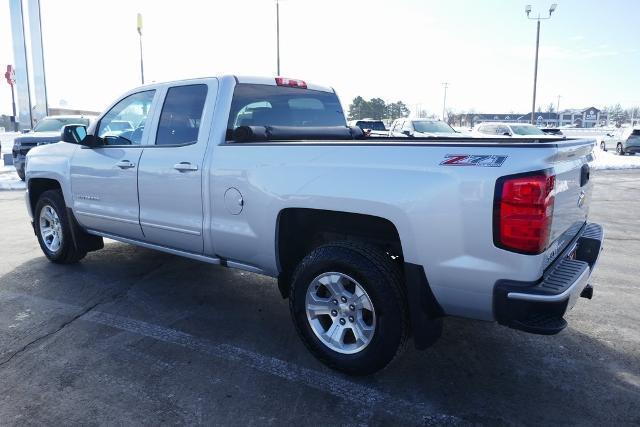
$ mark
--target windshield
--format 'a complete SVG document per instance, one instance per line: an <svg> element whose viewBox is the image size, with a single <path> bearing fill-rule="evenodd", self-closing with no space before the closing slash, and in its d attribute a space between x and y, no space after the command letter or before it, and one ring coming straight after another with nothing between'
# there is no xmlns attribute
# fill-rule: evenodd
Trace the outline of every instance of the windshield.
<svg viewBox="0 0 640 427"><path fill-rule="evenodd" d="M87 126L89 125L89 119L85 118L44 118L36 124L33 130L35 132L40 132L61 131L62 127L69 124L79 124Z"/></svg>
<svg viewBox="0 0 640 427"><path fill-rule="evenodd" d="M376 131L386 131L386 129L383 122L381 121L357 121L356 126L357 126L363 129L368 129Z"/></svg>
<svg viewBox="0 0 640 427"><path fill-rule="evenodd" d="M511 128L514 134L521 135L545 135L545 133L538 128L532 125L511 125Z"/></svg>
<svg viewBox="0 0 640 427"><path fill-rule="evenodd" d="M231 139L233 129L242 126L294 126L301 127L328 126L346 126L346 122L342 108L337 97L334 93L299 88L254 84L239 84L235 87L227 129L227 139Z"/></svg>
<svg viewBox="0 0 640 427"><path fill-rule="evenodd" d="M416 132L427 133L456 133L456 131L450 126L444 122L438 121L414 121L413 124Z"/></svg>

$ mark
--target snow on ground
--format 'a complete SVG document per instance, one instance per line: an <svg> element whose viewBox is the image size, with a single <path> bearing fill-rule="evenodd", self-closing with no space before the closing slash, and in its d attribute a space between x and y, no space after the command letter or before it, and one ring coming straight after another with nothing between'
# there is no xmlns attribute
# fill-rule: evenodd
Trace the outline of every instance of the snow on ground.
<svg viewBox="0 0 640 427"><path fill-rule="evenodd" d="M18 176L13 166L5 166L0 169L0 190L21 190L25 189L25 184Z"/></svg>
<svg viewBox="0 0 640 427"><path fill-rule="evenodd" d="M0 143L2 147L0 158L0 190L20 190L25 189L25 184L18 176L13 166L4 166L4 159L5 155L10 156L13 145L13 139L20 134L12 132L0 133Z"/></svg>
<svg viewBox="0 0 640 427"><path fill-rule="evenodd" d="M594 147L593 153L594 157L594 161L590 164L592 169L601 170L608 169L606 170L619 169L629 169L640 168L640 156L636 155L630 155L620 156L611 151L603 151L598 147Z"/></svg>

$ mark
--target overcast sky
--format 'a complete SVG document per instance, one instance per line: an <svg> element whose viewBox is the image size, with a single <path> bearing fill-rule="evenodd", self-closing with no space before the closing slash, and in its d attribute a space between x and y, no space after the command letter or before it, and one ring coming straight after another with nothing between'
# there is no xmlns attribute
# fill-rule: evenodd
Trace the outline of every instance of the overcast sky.
<svg viewBox="0 0 640 427"><path fill-rule="evenodd" d="M526 20L523 7L528 3L545 15L551 1L489 0L281 0L281 74L335 87L346 107L354 96L380 97L388 101L404 100L412 110L417 104L437 114L442 108L442 82L449 81L448 106L458 111L497 112L526 112L530 110L535 42L535 22ZM144 15L145 78L150 82L224 74L275 75L275 0L180 1L126 0L41 0L45 63L50 106L59 106L64 99L71 107L101 110L122 92L140 84L136 12ZM538 88L538 105L556 104L561 94L560 109L620 103L624 106L640 105L640 0L561 0L553 18L542 23ZM0 65L3 71L13 60L8 0L0 0ZM0 86L0 114L10 112L10 90L4 80Z"/></svg>

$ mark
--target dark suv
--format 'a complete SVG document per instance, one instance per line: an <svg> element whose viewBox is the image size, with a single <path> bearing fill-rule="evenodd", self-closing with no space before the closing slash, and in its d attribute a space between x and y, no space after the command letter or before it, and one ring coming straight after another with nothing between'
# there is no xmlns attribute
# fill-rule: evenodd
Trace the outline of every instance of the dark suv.
<svg viewBox="0 0 640 427"><path fill-rule="evenodd" d="M622 140L618 142L616 147L616 151L618 155L632 154L640 153L640 128L633 128L623 134Z"/></svg>
<svg viewBox="0 0 640 427"><path fill-rule="evenodd" d="M12 152L13 160L17 173L23 181L25 178L25 157L29 150L35 146L59 142L61 133L62 127L69 124L80 124L88 126L90 122L90 117L82 116L48 116L39 121L34 128L23 135L15 138Z"/></svg>

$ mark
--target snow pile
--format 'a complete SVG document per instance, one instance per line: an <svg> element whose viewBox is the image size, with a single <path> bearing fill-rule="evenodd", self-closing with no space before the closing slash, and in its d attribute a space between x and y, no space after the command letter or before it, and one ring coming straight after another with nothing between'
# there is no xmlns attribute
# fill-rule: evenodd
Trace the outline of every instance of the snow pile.
<svg viewBox="0 0 640 427"><path fill-rule="evenodd" d="M598 170L611 169L629 169L640 168L640 156L636 155L630 155L620 156L611 151L604 152L598 147L594 147L593 153L594 157L594 161L590 164L592 169Z"/></svg>
<svg viewBox="0 0 640 427"><path fill-rule="evenodd" d="M4 166L0 168L0 190L21 190L25 189L25 184L18 176L13 166Z"/></svg>
<svg viewBox="0 0 640 427"><path fill-rule="evenodd" d="M20 180L13 166L4 166L4 155L10 155L13 145L13 140L19 133L12 132L0 133L0 142L2 146L2 153L0 156L0 190L20 190L25 189L25 183Z"/></svg>

